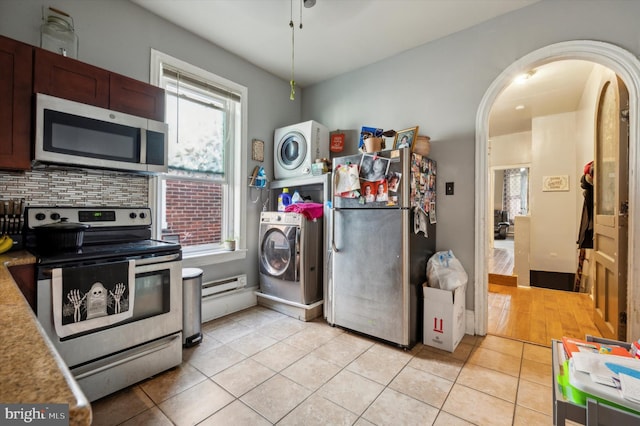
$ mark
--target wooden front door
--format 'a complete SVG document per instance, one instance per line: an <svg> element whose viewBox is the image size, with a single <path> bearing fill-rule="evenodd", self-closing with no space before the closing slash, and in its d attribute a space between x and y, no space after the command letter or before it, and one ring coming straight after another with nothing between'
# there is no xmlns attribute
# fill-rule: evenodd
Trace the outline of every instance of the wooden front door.
<svg viewBox="0 0 640 426"><path fill-rule="evenodd" d="M628 196L628 121L626 117L628 110L628 92L623 82L617 78L606 83L601 90L596 119L596 136L594 170L594 266L595 270L594 285L594 322L604 337L626 341L627 270Z"/></svg>

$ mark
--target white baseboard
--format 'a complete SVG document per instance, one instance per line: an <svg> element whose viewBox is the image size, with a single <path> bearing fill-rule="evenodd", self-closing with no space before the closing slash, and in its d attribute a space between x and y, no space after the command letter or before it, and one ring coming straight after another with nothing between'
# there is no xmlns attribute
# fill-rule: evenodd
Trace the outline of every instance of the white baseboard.
<svg viewBox="0 0 640 426"><path fill-rule="evenodd" d="M203 299L202 304L202 323L207 322L257 305L257 298L255 294L257 287L249 287L240 290Z"/></svg>
<svg viewBox="0 0 640 426"><path fill-rule="evenodd" d="M468 334L473 336L475 333L475 316L474 311L468 310L466 310L465 315L465 334Z"/></svg>

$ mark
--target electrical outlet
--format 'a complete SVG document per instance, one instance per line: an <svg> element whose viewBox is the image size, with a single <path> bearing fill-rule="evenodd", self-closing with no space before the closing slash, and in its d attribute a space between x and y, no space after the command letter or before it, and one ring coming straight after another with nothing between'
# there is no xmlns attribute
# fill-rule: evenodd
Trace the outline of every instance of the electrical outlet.
<svg viewBox="0 0 640 426"><path fill-rule="evenodd" d="M445 187L445 194L448 195L454 195L454 182L446 182Z"/></svg>

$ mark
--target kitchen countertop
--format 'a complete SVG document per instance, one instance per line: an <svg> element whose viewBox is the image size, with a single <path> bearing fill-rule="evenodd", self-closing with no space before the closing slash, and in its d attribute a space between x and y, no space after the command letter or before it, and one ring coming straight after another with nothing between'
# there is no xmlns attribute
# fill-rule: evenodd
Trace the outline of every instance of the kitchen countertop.
<svg viewBox="0 0 640 426"><path fill-rule="evenodd" d="M45 333L42 329L35 315L9 272L8 267L35 263L35 257L24 250L0 254L0 342L0 383L0 403L40 404L45 403L69 404L69 425L91 425L92 413L90 404L71 373Z"/></svg>

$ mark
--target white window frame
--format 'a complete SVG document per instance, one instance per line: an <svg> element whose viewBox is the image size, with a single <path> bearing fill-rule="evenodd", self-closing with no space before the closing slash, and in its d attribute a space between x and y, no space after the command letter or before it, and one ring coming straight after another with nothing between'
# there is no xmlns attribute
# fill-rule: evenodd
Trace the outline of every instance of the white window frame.
<svg viewBox="0 0 640 426"><path fill-rule="evenodd" d="M229 156L226 163L228 170L226 175L229 191L224 191L224 206L231 206L231 212L223 217L223 228L226 234L237 238L237 247L235 251L227 251L222 249L222 244L183 248L183 258L196 260L195 265L211 264L246 258L246 214L246 187L245 183L247 174L246 167L247 148L248 108L248 89L243 86L176 58L151 48L150 75L150 83L160 87L163 63L204 79L215 85L227 88L241 95L241 133L225 151L225 155ZM161 181L165 178L164 174L152 176L149 183L149 203L154 217L159 219L154 221L152 233L154 238L159 238L162 230L162 224L160 218L163 198Z"/></svg>

